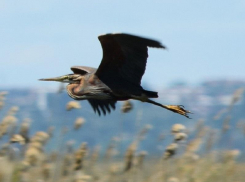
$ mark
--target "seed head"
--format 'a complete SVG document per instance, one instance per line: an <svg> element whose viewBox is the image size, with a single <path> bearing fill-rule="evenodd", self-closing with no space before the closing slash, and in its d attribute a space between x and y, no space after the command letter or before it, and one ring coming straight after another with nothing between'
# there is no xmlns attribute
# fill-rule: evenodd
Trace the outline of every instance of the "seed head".
<svg viewBox="0 0 245 182"><path fill-rule="evenodd" d="M179 179L175 177L172 177L168 178L167 182L179 182Z"/></svg>
<svg viewBox="0 0 245 182"><path fill-rule="evenodd" d="M30 125L31 121L29 118L28 118L24 119L24 120L21 125L20 128L20 132L18 133L22 134L25 134L29 132Z"/></svg>
<svg viewBox="0 0 245 182"><path fill-rule="evenodd" d="M74 156L75 160L75 164L74 169L76 171L83 168L83 162L85 157L88 152L87 143L85 142L81 144L80 148L76 151Z"/></svg>
<svg viewBox="0 0 245 182"><path fill-rule="evenodd" d="M21 135L17 134L15 134L15 136L14 134L10 140L11 143L21 143L19 144L24 145L26 142L25 138Z"/></svg>
<svg viewBox="0 0 245 182"><path fill-rule="evenodd" d="M74 151L74 147L73 149L75 142L74 140L70 140L66 142L66 149L67 153L73 153Z"/></svg>
<svg viewBox="0 0 245 182"><path fill-rule="evenodd" d="M20 127L20 129L19 134L23 136L27 142L29 139L29 131L31 120L29 118L25 118L27 119L24 119Z"/></svg>
<svg viewBox="0 0 245 182"><path fill-rule="evenodd" d="M174 143L170 144L170 145L166 147L164 154L163 158L164 156L164 159L167 159L171 157L176 153L178 146L178 144Z"/></svg>
<svg viewBox="0 0 245 182"><path fill-rule="evenodd" d="M4 156L8 153L10 145L9 143L6 143L2 145L0 149L0 157Z"/></svg>
<svg viewBox="0 0 245 182"><path fill-rule="evenodd" d="M231 117L229 114L224 120L222 126L222 133L226 133L225 132L230 129L230 125Z"/></svg>
<svg viewBox="0 0 245 182"><path fill-rule="evenodd" d="M180 124L174 124L172 127L171 133L172 132L173 134L177 133L182 132L187 129L186 128L184 125Z"/></svg>
<svg viewBox="0 0 245 182"><path fill-rule="evenodd" d="M9 127L14 126L15 126L16 122L17 122L17 118L11 115L7 115L7 116L3 118L2 122L0 124L0 138L8 132Z"/></svg>
<svg viewBox="0 0 245 182"><path fill-rule="evenodd" d="M4 97L9 93L6 91L1 91L0 93L0 97Z"/></svg>
<svg viewBox="0 0 245 182"><path fill-rule="evenodd" d="M135 154L135 152L137 148L137 143L135 142L133 142L128 148L125 155L125 168L124 170L125 172L130 170L131 169L133 165L133 161Z"/></svg>
<svg viewBox="0 0 245 182"><path fill-rule="evenodd" d="M142 140L143 140L145 136L148 132L148 131L152 129L152 125L149 124L145 125L145 127L140 131L139 135L139 139Z"/></svg>
<svg viewBox="0 0 245 182"><path fill-rule="evenodd" d="M99 158L100 146L96 146L93 150L91 156L91 163L94 164L98 159Z"/></svg>
<svg viewBox="0 0 245 182"><path fill-rule="evenodd" d="M26 160L25 160L21 162L21 167L20 165L21 171L26 171L31 167L30 163Z"/></svg>
<svg viewBox="0 0 245 182"><path fill-rule="evenodd" d="M41 153L40 152L38 149L31 147L32 148L28 148L25 154L25 160L31 164L29 165L36 165L39 161Z"/></svg>
<svg viewBox="0 0 245 182"><path fill-rule="evenodd" d="M240 88L238 89L234 92L233 97L231 103L232 105L239 101L241 98L243 94L245 89L244 88Z"/></svg>
<svg viewBox="0 0 245 182"><path fill-rule="evenodd" d="M81 117L80 117L76 119L74 125L74 129L77 130L85 123L85 119Z"/></svg>
<svg viewBox="0 0 245 182"><path fill-rule="evenodd" d="M38 142L33 142L29 143L28 149L29 148L34 148L40 151L40 152L43 151L43 147L42 143Z"/></svg>
<svg viewBox="0 0 245 182"><path fill-rule="evenodd" d="M9 125L15 124L16 123L18 119L14 116L10 115L7 115L7 116L3 118L2 123Z"/></svg>
<svg viewBox="0 0 245 182"><path fill-rule="evenodd" d="M66 107L67 111L69 111L73 109L78 109L82 107L80 106L79 102L75 101L71 101L67 103Z"/></svg>
<svg viewBox="0 0 245 182"><path fill-rule="evenodd" d="M227 161L231 160L235 160L240 154L241 153L240 150L234 149L235 150L230 150L225 152L224 155L225 160Z"/></svg>
<svg viewBox="0 0 245 182"><path fill-rule="evenodd" d="M227 111L227 109L225 108L223 109L222 109L219 111L217 113L213 118L215 120L217 120L221 118L222 115L223 117L223 113L224 115Z"/></svg>
<svg viewBox="0 0 245 182"><path fill-rule="evenodd" d="M17 106L13 106L13 108L12 106L8 112L8 115L14 115L19 111L19 107Z"/></svg>
<svg viewBox="0 0 245 182"><path fill-rule="evenodd" d="M174 137L174 141L176 142L185 140L187 138L187 134L183 133L176 133Z"/></svg>
<svg viewBox="0 0 245 182"><path fill-rule="evenodd" d="M120 167L118 165L114 164L115 165L110 166L109 170L110 174L115 175L116 173L117 175L120 170Z"/></svg>
<svg viewBox="0 0 245 182"><path fill-rule="evenodd" d="M105 158L108 160L114 155L116 154L116 146L119 140L119 138L115 137L113 137L110 142L108 146L105 154Z"/></svg>
<svg viewBox="0 0 245 182"><path fill-rule="evenodd" d="M199 138L196 138L189 142L186 148L186 151L192 153L197 152L200 147L200 146L202 143L203 142L201 137L197 137Z"/></svg>
<svg viewBox="0 0 245 182"><path fill-rule="evenodd" d="M143 164L145 157L148 153L146 151L142 151L138 154L137 159L137 166L140 168L144 167L143 166Z"/></svg>
<svg viewBox="0 0 245 182"><path fill-rule="evenodd" d="M3 92L5 91L1 92L0 93L0 110L4 105L5 96L6 96L8 92Z"/></svg>
<svg viewBox="0 0 245 182"><path fill-rule="evenodd" d="M39 142L43 144L45 144L49 138L49 136L46 132L40 131L38 132L31 138L31 142Z"/></svg>
<svg viewBox="0 0 245 182"><path fill-rule="evenodd" d="M51 171L51 165L48 163L44 163L42 166L41 173L46 181L47 180L50 178L51 174L50 175Z"/></svg>
<svg viewBox="0 0 245 182"><path fill-rule="evenodd" d="M75 178L74 182L88 182L92 180L92 176L86 175L82 174L84 175L80 175L76 177Z"/></svg>
<svg viewBox="0 0 245 182"><path fill-rule="evenodd" d="M127 100L126 102L125 100L121 109L122 112L125 113L130 112L128 111L132 110L133 106L131 102Z"/></svg>

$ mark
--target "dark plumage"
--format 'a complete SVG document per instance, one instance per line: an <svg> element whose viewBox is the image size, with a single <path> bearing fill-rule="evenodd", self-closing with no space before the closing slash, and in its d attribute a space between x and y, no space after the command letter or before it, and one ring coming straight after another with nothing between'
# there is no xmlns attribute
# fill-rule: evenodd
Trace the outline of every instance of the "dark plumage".
<svg viewBox="0 0 245 182"><path fill-rule="evenodd" d="M93 108L99 115L103 112L103 114L110 113L111 109L115 109L115 103L118 101L133 99L138 100L156 105L188 117L189 110L184 110L182 106L170 105L163 105L148 99L150 98L158 98L157 92L144 90L141 85L141 80L145 71L148 54L148 47L159 48L166 49L161 43L157 41L128 34L106 34L98 37L103 50L103 57L98 69L88 67L78 66L70 67L74 74L67 75L55 78L40 79L44 81L57 81L69 83L67 86L67 91L70 97L77 100L82 100L87 99Z"/></svg>

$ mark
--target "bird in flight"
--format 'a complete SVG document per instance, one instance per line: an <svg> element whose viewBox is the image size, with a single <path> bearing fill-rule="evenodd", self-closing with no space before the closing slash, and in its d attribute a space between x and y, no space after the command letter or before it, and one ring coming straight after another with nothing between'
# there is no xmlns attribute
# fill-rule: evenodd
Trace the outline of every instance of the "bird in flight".
<svg viewBox="0 0 245 182"><path fill-rule="evenodd" d="M66 88L67 92L72 99L79 100L88 100L94 111L100 115L102 111L104 115L108 112L110 113L111 109L115 109L115 103L118 101L122 101L132 99L150 103L182 115L189 118L188 114L192 112L184 109L183 105L163 105L152 100L149 98L158 98L158 92L144 90L141 85L141 80L146 68L146 64L148 55L148 47L165 49L166 47L157 41L133 35L121 33L117 33L115 34L110 34L100 35L98 38L101 44L103 51L103 57L98 69L84 66L74 66L70 68L74 73L54 78L40 79L42 81L56 81L65 83L69 83Z"/></svg>

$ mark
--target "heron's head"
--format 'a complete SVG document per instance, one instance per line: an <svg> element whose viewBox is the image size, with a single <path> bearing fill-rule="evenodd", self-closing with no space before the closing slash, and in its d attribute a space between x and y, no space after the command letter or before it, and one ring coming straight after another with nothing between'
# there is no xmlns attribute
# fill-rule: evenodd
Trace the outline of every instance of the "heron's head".
<svg viewBox="0 0 245 182"><path fill-rule="evenodd" d="M38 80L42 81L55 81L65 83L79 83L82 78L83 77L79 74L69 74L67 75L62 76L58 77L51 78L41 79Z"/></svg>
<svg viewBox="0 0 245 182"><path fill-rule="evenodd" d="M88 79L90 78L84 75L76 74L68 74L70 75L66 75L62 76L53 78L39 79L41 81L55 81L65 83L69 83L66 88L67 92L69 95L71 97L76 100L82 100L92 98L107 98L108 96L108 94L104 93L103 90L107 89L101 84L93 85L95 84L90 84L90 83Z"/></svg>
<svg viewBox="0 0 245 182"><path fill-rule="evenodd" d="M66 87L67 92L70 97L76 100L82 100L87 99L87 97L85 93L83 91L84 81L82 81L84 78L84 76L79 74L68 74L63 76L51 78L39 79L41 81L55 81L63 83L68 83L68 85ZM77 88L78 87L80 88ZM76 88L78 89L75 89Z"/></svg>

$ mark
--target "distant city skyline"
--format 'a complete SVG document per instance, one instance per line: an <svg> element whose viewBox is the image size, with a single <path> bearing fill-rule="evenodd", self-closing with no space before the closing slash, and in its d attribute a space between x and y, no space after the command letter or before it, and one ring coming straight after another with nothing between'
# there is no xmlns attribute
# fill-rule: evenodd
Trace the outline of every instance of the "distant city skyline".
<svg viewBox="0 0 245 182"><path fill-rule="evenodd" d="M39 78L58 76L71 73L70 67L76 65L98 67L102 57L102 50L97 35L113 32L124 32L151 38L158 40L168 47L168 51L149 48L149 57L145 74L142 82L152 87L163 87L175 82L183 81L189 84L197 84L203 81L224 79L237 80L245 80L244 70L245 66L245 38L244 34L245 30L245 4L243 0L227 1L178 1L166 0L153 2L149 0L143 1L120 1L106 0L97 2L85 1L59 1L55 0L33 1L29 0L19 1L12 1L2 0L0 4L1 39L0 48L1 78L0 87L57 87L57 83L38 82Z"/></svg>

